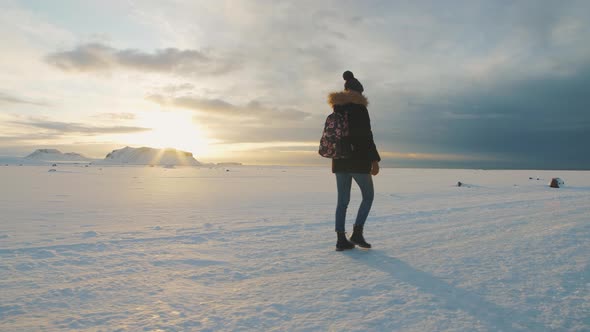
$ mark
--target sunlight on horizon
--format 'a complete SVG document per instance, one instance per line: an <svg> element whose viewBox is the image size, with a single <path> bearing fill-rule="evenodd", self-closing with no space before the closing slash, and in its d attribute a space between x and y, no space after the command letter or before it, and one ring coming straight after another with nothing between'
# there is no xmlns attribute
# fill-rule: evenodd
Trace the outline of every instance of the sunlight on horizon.
<svg viewBox="0 0 590 332"><path fill-rule="evenodd" d="M190 152L197 157L208 156L211 152L210 146L213 142L202 129L198 124L193 121L192 112L186 111L165 112L152 111L139 114L137 125L153 129L145 132L126 135L120 139L128 145L133 145L164 149L169 148Z"/></svg>

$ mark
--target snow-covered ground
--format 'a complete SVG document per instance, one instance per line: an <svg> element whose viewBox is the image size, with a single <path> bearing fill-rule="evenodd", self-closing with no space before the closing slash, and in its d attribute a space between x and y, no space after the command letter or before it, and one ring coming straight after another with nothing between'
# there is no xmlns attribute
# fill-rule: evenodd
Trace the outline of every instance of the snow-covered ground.
<svg viewBox="0 0 590 332"><path fill-rule="evenodd" d="M384 169L375 179L376 197L364 233L375 249L335 252L334 214L336 198L334 175L326 168L265 167L192 168L60 166L52 173L47 166L0 167L0 331L233 331L590 331L590 172ZM354 187L346 226L350 227L361 197L358 187ZM552 189L547 185L555 175L565 180L566 188Z"/></svg>

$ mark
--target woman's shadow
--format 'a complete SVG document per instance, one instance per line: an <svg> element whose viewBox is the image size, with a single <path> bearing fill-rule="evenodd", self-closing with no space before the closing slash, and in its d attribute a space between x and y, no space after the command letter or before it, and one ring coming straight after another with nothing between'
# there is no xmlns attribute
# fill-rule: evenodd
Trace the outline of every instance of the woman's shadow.
<svg viewBox="0 0 590 332"><path fill-rule="evenodd" d="M533 320L530 314L520 312L512 308L505 308L490 302L481 296L454 286L426 272L419 270L396 258L388 256L385 252L373 249L369 251L354 250L349 252L347 256L362 264L389 274L395 279L417 287L420 291L432 294L441 300L444 307L450 310L461 310L468 313L480 321L493 331L545 331L550 330L540 323Z"/></svg>

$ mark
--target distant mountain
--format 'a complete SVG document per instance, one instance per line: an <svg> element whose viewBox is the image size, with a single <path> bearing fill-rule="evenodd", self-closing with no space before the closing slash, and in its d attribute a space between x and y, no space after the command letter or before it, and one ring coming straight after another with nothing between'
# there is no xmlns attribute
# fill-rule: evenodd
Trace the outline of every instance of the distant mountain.
<svg viewBox="0 0 590 332"><path fill-rule="evenodd" d="M202 164L194 158L192 153L173 149L158 149L146 147L136 148L127 147L114 150L108 154L103 161L107 163L139 165L166 165L170 166L174 165L181 166L198 166Z"/></svg>
<svg viewBox="0 0 590 332"><path fill-rule="evenodd" d="M34 161L57 162L81 162L92 161L92 159L86 157L80 154L76 153L63 153L56 149L38 149L24 158L25 160Z"/></svg>

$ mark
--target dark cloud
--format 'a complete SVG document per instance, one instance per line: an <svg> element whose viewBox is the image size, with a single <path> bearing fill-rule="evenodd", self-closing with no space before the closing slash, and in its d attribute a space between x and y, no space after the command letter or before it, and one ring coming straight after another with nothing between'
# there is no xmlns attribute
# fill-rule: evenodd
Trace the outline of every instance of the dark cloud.
<svg viewBox="0 0 590 332"><path fill-rule="evenodd" d="M229 60L217 59L206 55L202 52L195 50L180 50L176 48L159 49L149 53L134 49L124 49L120 50L100 43L82 44L69 51L51 53L45 57L46 62L65 71L75 71L86 72L105 71L117 67L149 72L166 72L184 75L191 75L202 74L211 75L224 74L236 68L237 64Z"/></svg>
<svg viewBox="0 0 590 332"><path fill-rule="evenodd" d="M71 133L90 135L90 136L104 134L118 134L142 132L152 130L149 128L126 126L111 126L103 127L93 126L77 123L71 123L51 121L35 119L31 119L27 121L11 121L16 124L50 130L64 134Z"/></svg>
<svg viewBox="0 0 590 332"><path fill-rule="evenodd" d="M289 107L285 108L279 108L269 107L256 101L253 101L245 105L238 106L220 99L210 99L191 96L168 97L155 94L147 97L148 100L152 101L164 106L173 106L198 111L213 116L221 116L245 119L256 119L261 121L265 124L272 122L276 123L294 121L300 121L304 120L312 114L297 109Z"/></svg>
<svg viewBox="0 0 590 332"><path fill-rule="evenodd" d="M397 114L379 114L378 117L385 117L387 123L396 123L393 127L387 127L377 124L376 139L390 149L403 147L419 151L496 156L498 162L509 164L516 168L588 168L590 164L590 155L586 152L586 145L590 140L590 96L587 92L590 85L590 65L571 76L544 76L533 79L499 82L491 86L476 86L460 95L448 96L447 101L438 103L436 99L410 105L405 111Z"/></svg>
<svg viewBox="0 0 590 332"><path fill-rule="evenodd" d="M4 103L9 104L9 103L16 104L26 104L38 106L49 106L49 104L42 102L32 100L19 97L12 95L6 93L0 92L0 104Z"/></svg>

